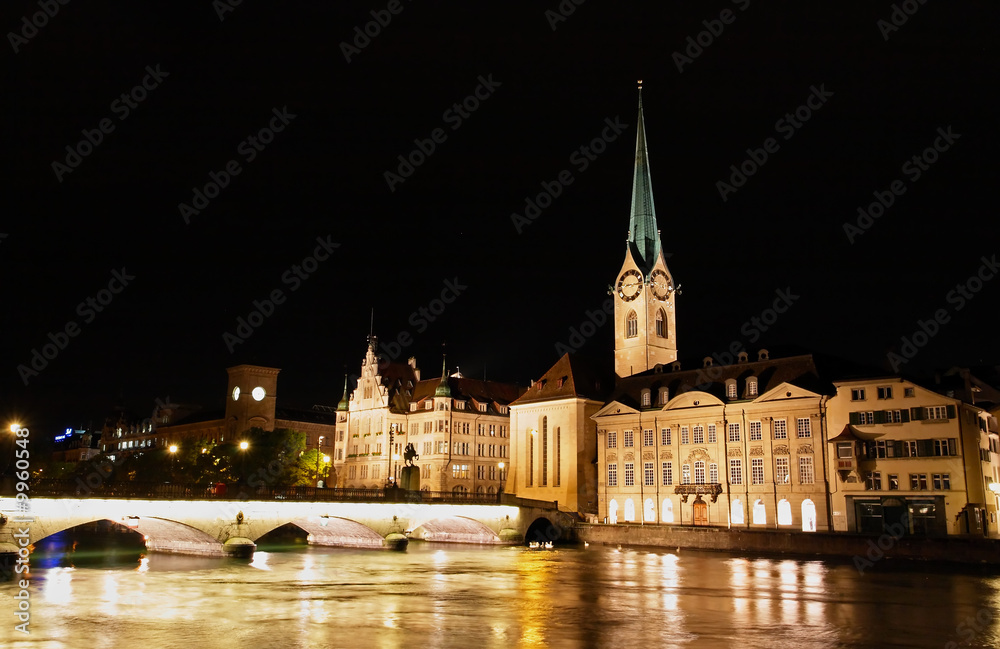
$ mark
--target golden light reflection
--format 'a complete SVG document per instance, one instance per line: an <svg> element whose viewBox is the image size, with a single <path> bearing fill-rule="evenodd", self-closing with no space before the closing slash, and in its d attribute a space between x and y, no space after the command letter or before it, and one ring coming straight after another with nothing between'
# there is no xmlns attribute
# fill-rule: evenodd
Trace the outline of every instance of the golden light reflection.
<svg viewBox="0 0 1000 649"><path fill-rule="evenodd" d="M114 572L109 572L104 574L103 583L104 590L103 595L103 611L114 616L118 611L118 605L121 601L120 584L120 573Z"/></svg>
<svg viewBox="0 0 1000 649"><path fill-rule="evenodd" d="M145 556L142 556L139 561L139 565L136 569L137 572L144 573L149 571L149 558Z"/></svg>
<svg viewBox="0 0 1000 649"><path fill-rule="evenodd" d="M45 597L46 602L58 604L67 604L71 602L72 594L72 574L75 568L53 568L48 571L43 592Z"/></svg>
<svg viewBox="0 0 1000 649"><path fill-rule="evenodd" d="M521 603L518 608L520 612L521 636L518 646L526 648L541 647L548 647L546 632L551 623L552 602L549 593L549 586L555 578L553 567L548 560L548 553L524 550L518 555L517 568L519 575Z"/></svg>
<svg viewBox="0 0 1000 649"><path fill-rule="evenodd" d="M270 571L271 567L268 565L269 553L258 551L254 553L253 559L248 565L257 569Z"/></svg>
<svg viewBox="0 0 1000 649"><path fill-rule="evenodd" d="M310 582L315 581L317 574L314 565L314 557L311 555L304 555L303 560L303 565L297 576L299 580ZM269 567L264 569L271 569Z"/></svg>

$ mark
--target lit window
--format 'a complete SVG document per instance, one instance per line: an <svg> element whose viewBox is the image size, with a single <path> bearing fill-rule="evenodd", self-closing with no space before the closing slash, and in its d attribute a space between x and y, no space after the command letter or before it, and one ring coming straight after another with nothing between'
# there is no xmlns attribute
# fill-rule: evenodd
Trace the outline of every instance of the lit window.
<svg viewBox="0 0 1000 649"><path fill-rule="evenodd" d="M644 462L644 486L655 486L655 471L653 462Z"/></svg>
<svg viewBox="0 0 1000 649"><path fill-rule="evenodd" d="M810 418L797 418L797 436L800 438L807 438L811 437L811 433Z"/></svg>
<svg viewBox="0 0 1000 649"><path fill-rule="evenodd" d="M654 431L651 429L644 429L643 434L643 446L650 447L654 446L655 441L654 436Z"/></svg>
<svg viewBox="0 0 1000 649"><path fill-rule="evenodd" d="M716 425L714 424L708 424L707 429L708 433L707 442L713 444L717 442L717 438Z"/></svg>
<svg viewBox="0 0 1000 649"><path fill-rule="evenodd" d="M630 311L626 317L626 337L630 338L638 336L638 320L635 311Z"/></svg>
<svg viewBox="0 0 1000 649"><path fill-rule="evenodd" d="M764 484L764 475L763 458L754 458L751 460L752 466L752 484L757 485Z"/></svg>
<svg viewBox="0 0 1000 649"><path fill-rule="evenodd" d="M635 481L634 468L634 463L630 462L626 462L624 466L624 486L628 487L630 486L634 486Z"/></svg>
<svg viewBox="0 0 1000 649"><path fill-rule="evenodd" d="M681 444L688 444L690 439L689 434L689 428L686 426L681 426Z"/></svg>
<svg viewBox="0 0 1000 649"><path fill-rule="evenodd" d="M704 427L700 425L693 426L693 443L698 444L704 444Z"/></svg>
<svg viewBox="0 0 1000 649"><path fill-rule="evenodd" d="M736 382L731 380L727 385L727 397L734 400L737 396L737 389Z"/></svg>
<svg viewBox="0 0 1000 649"><path fill-rule="evenodd" d="M790 478L789 461L789 457L775 457L775 482L778 484L787 484Z"/></svg>
<svg viewBox="0 0 1000 649"><path fill-rule="evenodd" d="M792 525L792 516L790 502L786 499L781 499L778 504L778 525Z"/></svg>
<svg viewBox="0 0 1000 649"><path fill-rule="evenodd" d="M672 467L672 462L662 462L662 476L663 486L669 486L673 484Z"/></svg>
<svg viewBox="0 0 1000 649"><path fill-rule="evenodd" d="M709 482L713 484L719 484L719 478L718 465L712 462L709 466Z"/></svg>
<svg viewBox="0 0 1000 649"><path fill-rule="evenodd" d="M740 442L740 423L728 423L728 442Z"/></svg>
<svg viewBox="0 0 1000 649"><path fill-rule="evenodd" d="M731 522L735 525L741 525L745 523L744 512L742 502L738 499L733 501L731 508Z"/></svg>
<svg viewBox="0 0 1000 649"><path fill-rule="evenodd" d="M705 484L705 461L696 461L694 464L694 478L695 484Z"/></svg>
<svg viewBox="0 0 1000 649"><path fill-rule="evenodd" d="M756 378L749 378L747 384L748 396L757 396L758 392L758 386Z"/></svg>
<svg viewBox="0 0 1000 649"><path fill-rule="evenodd" d="M766 525L766 511L765 506L762 500L758 499L755 503L753 509L753 525Z"/></svg>
<svg viewBox="0 0 1000 649"><path fill-rule="evenodd" d="M682 465L682 484L691 484L691 472L689 463Z"/></svg>
<svg viewBox="0 0 1000 649"><path fill-rule="evenodd" d="M671 439L671 428L661 428L661 445L671 445L672 440Z"/></svg>
<svg viewBox="0 0 1000 649"><path fill-rule="evenodd" d="M617 486L617 464L608 464L608 486Z"/></svg>
<svg viewBox="0 0 1000 649"><path fill-rule="evenodd" d="M608 448L617 448L617 431L609 431L607 434L608 444Z"/></svg>
<svg viewBox="0 0 1000 649"><path fill-rule="evenodd" d="M651 402L651 395L649 389L644 389L641 394L641 403L643 407L649 407Z"/></svg>
<svg viewBox="0 0 1000 649"><path fill-rule="evenodd" d="M814 484L814 471L813 458L808 456L798 458L799 460L800 484Z"/></svg>
<svg viewBox="0 0 1000 649"><path fill-rule="evenodd" d="M623 447L630 448L634 446L633 442L634 442L633 434L633 430L625 430L623 433Z"/></svg>
<svg viewBox="0 0 1000 649"><path fill-rule="evenodd" d="M758 421L750 421L749 424L749 437L750 441L758 441L762 439L762 422Z"/></svg>
<svg viewBox="0 0 1000 649"><path fill-rule="evenodd" d="M773 428L774 435L774 439L787 439L787 424L786 420L782 419L775 419L772 424Z"/></svg>
<svg viewBox="0 0 1000 649"><path fill-rule="evenodd" d="M730 473L730 483L733 484L738 485L742 484L743 475L742 474L742 461L739 459L729 459Z"/></svg>

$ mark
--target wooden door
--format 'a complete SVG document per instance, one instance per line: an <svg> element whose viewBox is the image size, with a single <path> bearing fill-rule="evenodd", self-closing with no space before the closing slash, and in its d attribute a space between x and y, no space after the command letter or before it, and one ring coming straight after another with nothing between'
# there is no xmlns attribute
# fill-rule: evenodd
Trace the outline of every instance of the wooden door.
<svg viewBox="0 0 1000 649"><path fill-rule="evenodd" d="M708 508L707 503L700 501L695 501L693 504L693 517L694 525L699 526L708 526Z"/></svg>

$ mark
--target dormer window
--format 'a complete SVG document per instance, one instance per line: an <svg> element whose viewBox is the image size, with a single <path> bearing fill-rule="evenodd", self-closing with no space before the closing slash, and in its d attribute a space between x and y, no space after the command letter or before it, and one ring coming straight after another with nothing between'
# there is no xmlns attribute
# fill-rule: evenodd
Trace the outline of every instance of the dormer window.
<svg viewBox="0 0 1000 649"><path fill-rule="evenodd" d="M455 404L455 409L458 410L464 410L464 408L465 402L460 401L456 401Z"/></svg>
<svg viewBox="0 0 1000 649"><path fill-rule="evenodd" d="M506 406L499 406L499 412L506 415L508 412L508 407Z"/></svg>
<svg viewBox="0 0 1000 649"><path fill-rule="evenodd" d="M432 410L433 408L433 402L429 400L425 402L425 410Z"/></svg>
<svg viewBox="0 0 1000 649"><path fill-rule="evenodd" d="M482 403L480 404L479 405L479 411L482 412L487 412L488 406L486 403Z"/></svg>
<svg viewBox="0 0 1000 649"><path fill-rule="evenodd" d="M664 405L668 402L669 398L669 389L666 387L661 387L659 389L659 393L658 402L660 406Z"/></svg>
<svg viewBox="0 0 1000 649"><path fill-rule="evenodd" d="M650 405L651 393L649 389L643 389L641 392L641 403L642 407L649 407Z"/></svg>
<svg viewBox="0 0 1000 649"><path fill-rule="evenodd" d="M735 379L729 379L726 384L726 394L729 399L737 399L737 387Z"/></svg>
<svg viewBox="0 0 1000 649"><path fill-rule="evenodd" d="M757 396L758 392L758 383L756 377L750 377L747 382L747 387L748 395L752 397Z"/></svg>

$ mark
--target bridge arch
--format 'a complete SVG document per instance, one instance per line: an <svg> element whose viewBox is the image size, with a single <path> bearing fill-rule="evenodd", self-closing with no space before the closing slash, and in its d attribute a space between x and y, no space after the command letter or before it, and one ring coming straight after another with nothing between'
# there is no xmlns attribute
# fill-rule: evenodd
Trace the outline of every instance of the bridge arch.
<svg viewBox="0 0 1000 649"><path fill-rule="evenodd" d="M308 544L343 547L382 548L385 544L385 539L377 532L368 526L346 518L327 516L311 516L288 521L288 523L300 528L308 534L307 538ZM268 532L282 525L277 525L257 536L258 539Z"/></svg>
<svg viewBox="0 0 1000 649"><path fill-rule="evenodd" d="M528 527L524 535L524 539L525 543L536 542L540 543L564 541L568 540L567 531L565 528L552 522L548 517L540 516L533 521Z"/></svg>
<svg viewBox="0 0 1000 649"><path fill-rule="evenodd" d="M409 537L428 541L479 544L501 544L501 538L496 532L483 523L471 518L460 516L447 516L424 521L412 530Z"/></svg>

